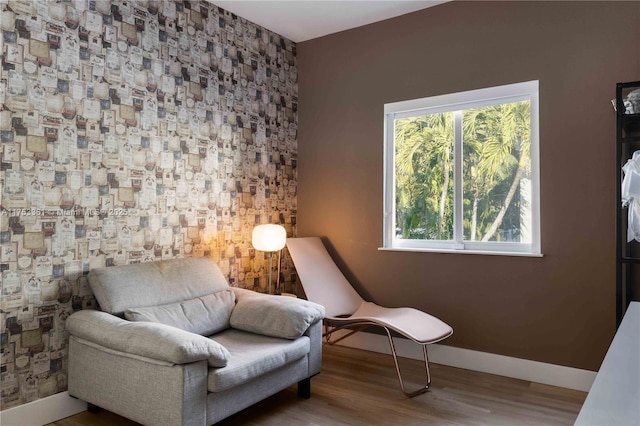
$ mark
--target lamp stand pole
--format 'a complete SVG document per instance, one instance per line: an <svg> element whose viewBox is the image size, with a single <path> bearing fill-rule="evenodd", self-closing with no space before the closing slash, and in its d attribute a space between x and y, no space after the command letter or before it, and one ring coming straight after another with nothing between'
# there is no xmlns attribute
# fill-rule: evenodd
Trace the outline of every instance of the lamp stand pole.
<svg viewBox="0 0 640 426"><path fill-rule="evenodd" d="M272 264L273 252L269 252L269 272L268 277L269 275L268 284L268 293L271 294L272 294Z"/></svg>

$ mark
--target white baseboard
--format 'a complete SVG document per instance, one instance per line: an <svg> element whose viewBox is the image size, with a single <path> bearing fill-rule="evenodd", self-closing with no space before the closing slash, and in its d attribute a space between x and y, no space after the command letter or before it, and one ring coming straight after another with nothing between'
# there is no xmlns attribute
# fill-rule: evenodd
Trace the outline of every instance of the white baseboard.
<svg viewBox="0 0 640 426"><path fill-rule="evenodd" d="M83 401L73 398L66 391L60 393L15 407L0 411L0 425L5 426L42 426L76 414L87 410L87 403Z"/></svg>
<svg viewBox="0 0 640 426"><path fill-rule="evenodd" d="M506 356L471 350L436 344L428 345L430 362L529 381L572 389L588 392L596 376L596 372ZM385 336L361 332L353 335L337 344L380 353L390 354L388 338ZM422 360L422 352L421 347L406 339L393 338L398 355L406 358ZM343 331L336 332L335 338L339 338L339 333L347 333Z"/></svg>

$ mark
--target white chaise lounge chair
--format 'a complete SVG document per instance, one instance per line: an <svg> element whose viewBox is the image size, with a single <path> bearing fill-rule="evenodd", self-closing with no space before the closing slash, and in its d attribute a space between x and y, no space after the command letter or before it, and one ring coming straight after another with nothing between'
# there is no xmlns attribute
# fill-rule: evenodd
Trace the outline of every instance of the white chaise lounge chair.
<svg viewBox="0 0 640 426"><path fill-rule="evenodd" d="M309 300L324 306L326 310L324 335L328 343L332 344L368 327L375 326L383 328L387 334L401 390L409 398L428 391L431 382L427 350L426 345L440 341L452 335L453 331L451 327L439 319L413 308L386 308L363 300L350 284L335 264L318 236L309 238L292 238L287 240L287 246L296 268L300 281ZM392 337L391 330L396 332L422 346L425 364L427 384L413 391L406 391L400 370ZM330 340L331 334L343 328L352 329L349 333L333 341Z"/></svg>

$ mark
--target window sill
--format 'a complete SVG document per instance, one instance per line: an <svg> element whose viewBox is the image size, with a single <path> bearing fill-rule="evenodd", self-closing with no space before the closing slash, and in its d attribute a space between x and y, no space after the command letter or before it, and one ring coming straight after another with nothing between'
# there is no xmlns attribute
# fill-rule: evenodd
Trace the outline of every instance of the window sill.
<svg viewBox="0 0 640 426"><path fill-rule="evenodd" d="M518 252L489 251L483 250L460 250L452 249L432 248L400 247L379 247L378 251L391 251L414 252L442 253L447 254L461 254L484 255L510 256L521 257L531 257L540 258L544 256L542 253Z"/></svg>

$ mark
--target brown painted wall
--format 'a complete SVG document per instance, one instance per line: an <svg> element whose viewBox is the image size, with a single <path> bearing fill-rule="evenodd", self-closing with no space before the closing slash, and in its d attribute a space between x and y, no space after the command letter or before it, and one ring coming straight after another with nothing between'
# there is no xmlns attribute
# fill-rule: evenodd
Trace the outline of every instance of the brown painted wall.
<svg viewBox="0 0 640 426"><path fill-rule="evenodd" d="M615 143L615 117L609 101L615 96L615 82L640 79L640 6L639 2L455 2L299 44L299 151L298 236L322 235L350 279L364 296L387 306L409 305L431 312L452 325L456 333L444 343L454 346L596 371L613 336L615 325ZM540 80L541 221L543 258L377 251L382 244L383 178L383 103L525 81Z"/></svg>

